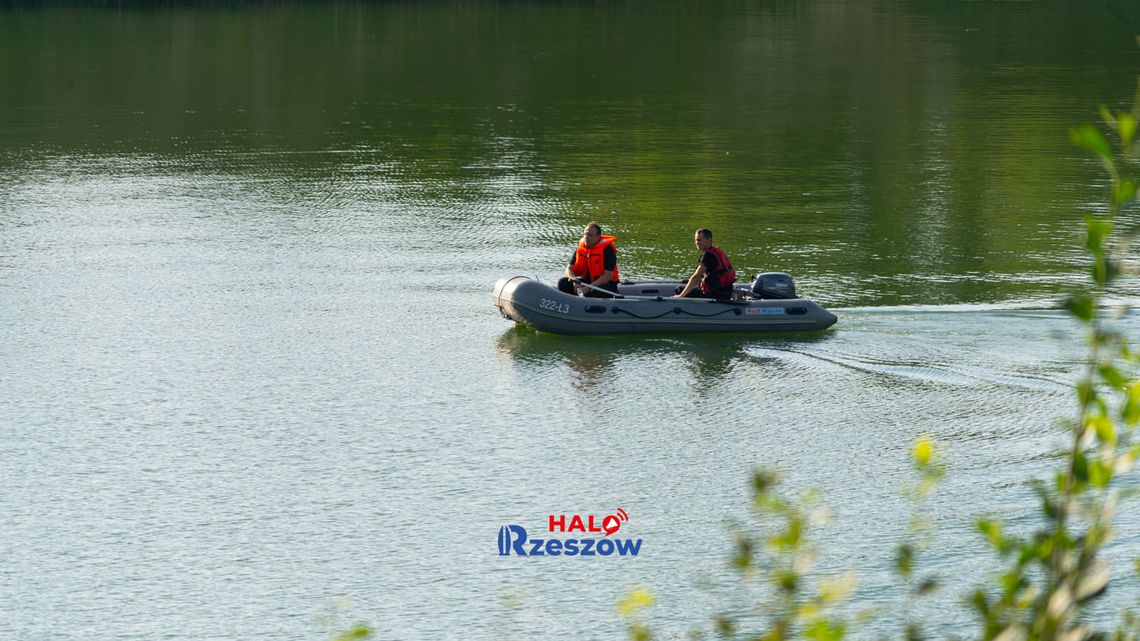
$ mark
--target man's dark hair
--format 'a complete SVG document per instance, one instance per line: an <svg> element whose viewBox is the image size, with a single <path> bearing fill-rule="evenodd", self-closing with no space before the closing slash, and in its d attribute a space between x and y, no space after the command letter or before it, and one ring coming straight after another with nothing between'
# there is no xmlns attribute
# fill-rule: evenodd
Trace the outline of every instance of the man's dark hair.
<svg viewBox="0 0 1140 641"><path fill-rule="evenodd" d="M699 228L696 233L703 238L708 240L712 240L713 234L711 230L707 228Z"/></svg>
<svg viewBox="0 0 1140 641"><path fill-rule="evenodd" d="M593 230L597 235L602 236L602 229L598 223L594 221L590 221L586 226L587 229L593 228Z"/></svg>

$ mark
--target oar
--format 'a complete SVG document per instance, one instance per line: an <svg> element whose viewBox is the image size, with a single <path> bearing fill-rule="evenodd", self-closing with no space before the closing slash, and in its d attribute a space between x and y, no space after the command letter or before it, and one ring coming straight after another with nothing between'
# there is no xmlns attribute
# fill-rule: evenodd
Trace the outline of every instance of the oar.
<svg viewBox="0 0 1140 641"><path fill-rule="evenodd" d="M623 299L630 298L612 291L586 283L580 280L577 280L577 284L600 292L604 292L610 296L607 297ZM645 300L654 300L654 299L646 297Z"/></svg>

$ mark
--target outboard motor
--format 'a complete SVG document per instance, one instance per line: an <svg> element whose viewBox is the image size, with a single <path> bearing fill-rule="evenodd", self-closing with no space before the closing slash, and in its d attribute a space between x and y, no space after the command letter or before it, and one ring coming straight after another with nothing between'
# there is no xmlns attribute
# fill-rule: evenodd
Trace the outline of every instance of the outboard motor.
<svg viewBox="0 0 1140 641"><path fill-rule="evenodd" d="M792 299L796 298L795 286L792 278L789 274L780 272L760 273L754 280L751 292L753 297L765 299Z"/></svg>

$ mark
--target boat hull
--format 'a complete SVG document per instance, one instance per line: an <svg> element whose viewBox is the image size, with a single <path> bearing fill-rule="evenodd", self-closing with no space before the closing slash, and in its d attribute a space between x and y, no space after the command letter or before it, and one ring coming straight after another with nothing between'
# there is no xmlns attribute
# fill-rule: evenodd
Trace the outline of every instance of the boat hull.
<svg viewBox="0 0 1140 641"><path fill-rule="evenodd" d="M494 301L502 316L538 331L568 335L599 335L645 333L735 332L739 333L820 331L836 323L836 316L808 299L722 301L671 298L673 290L681 281L647 281L619 285L619 292L624 298L586 298L567 294L523 275L499 279L493 290Z"/></svg>

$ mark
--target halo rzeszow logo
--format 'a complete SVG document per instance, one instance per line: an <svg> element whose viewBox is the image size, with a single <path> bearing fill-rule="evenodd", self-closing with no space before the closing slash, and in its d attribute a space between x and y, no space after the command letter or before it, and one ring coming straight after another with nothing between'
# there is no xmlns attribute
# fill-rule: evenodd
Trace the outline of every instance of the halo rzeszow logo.
<svg viewBox="0 0 1140 641"><path fill-rule="evenodd" d="M613 537L629 519L628 513L620 507L613 513L598 520L593 514L584 515L548 515L547 528L544 538L532 538L523 526L515 524L503 525L498 532L498 551L500 556L520 556L525 557L548 556L578 556L585 557L604 556L638 556L643 540ZM601 538L585 536L555 539L554 534L603 534Z"/></svg>

